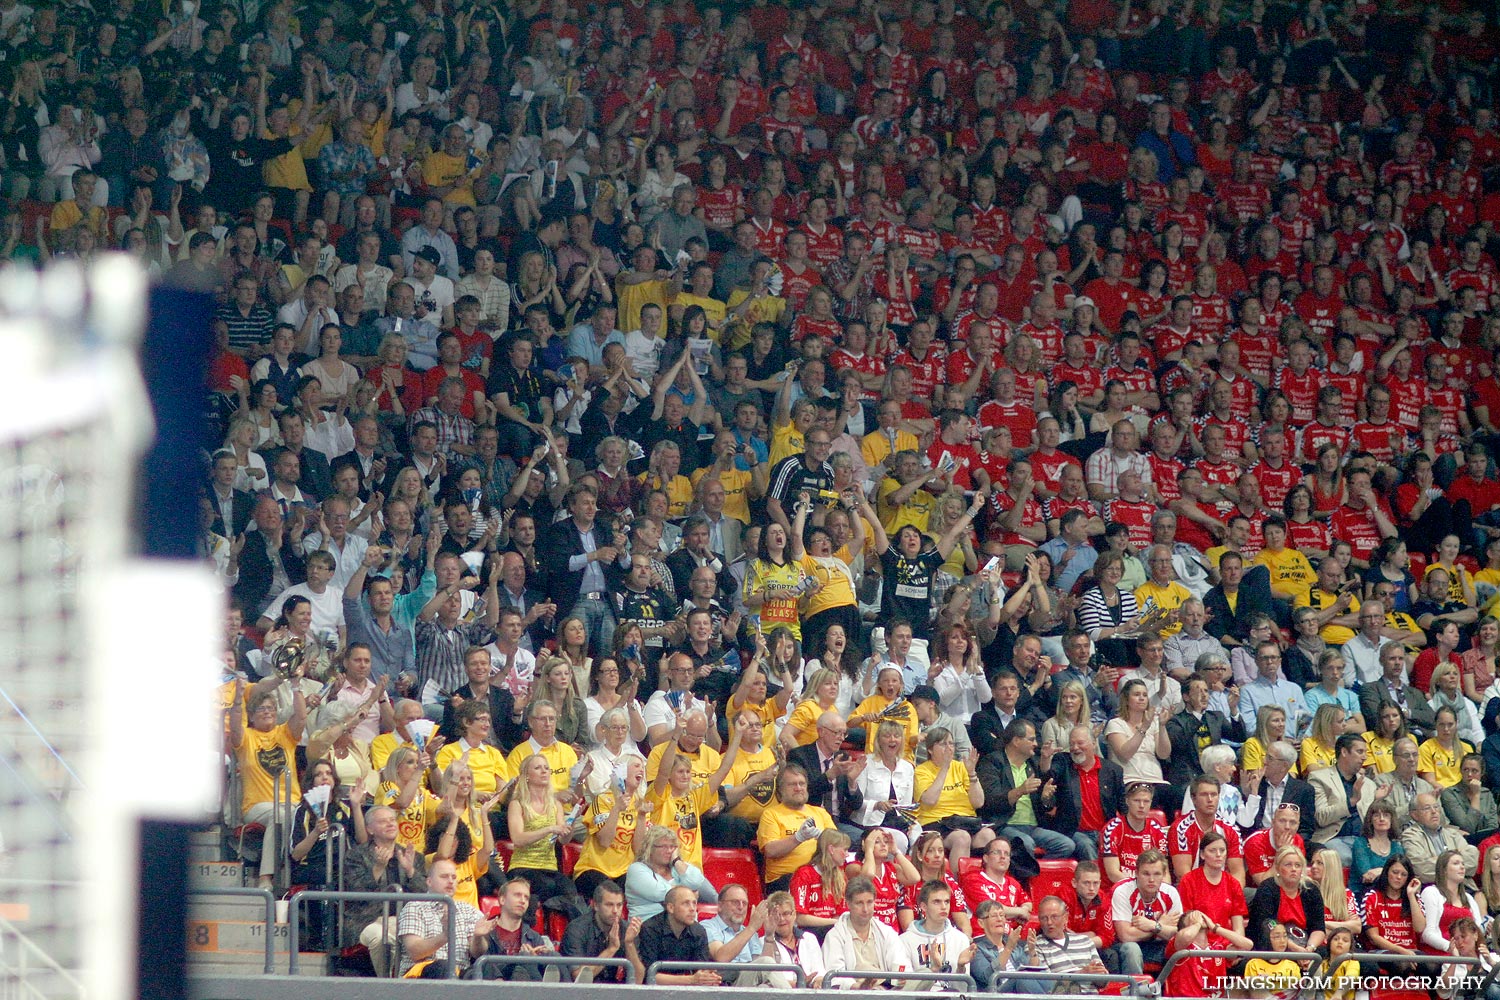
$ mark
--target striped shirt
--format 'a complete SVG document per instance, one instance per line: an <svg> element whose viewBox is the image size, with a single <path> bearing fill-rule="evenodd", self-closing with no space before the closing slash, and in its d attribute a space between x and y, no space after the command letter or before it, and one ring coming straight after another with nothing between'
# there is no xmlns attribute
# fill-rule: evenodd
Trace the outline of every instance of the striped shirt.
<svg viewBox="0 0 1500 1000"><path fill-rule="evenodd" d="M418 688L425 697L428 683L433 682L439 692L451 692L467 682L463 659L464 651L472 646L484 646L497 640L495 633L481 621L466 623L461 621L451 629L436 620L425 621L418 618L415 627ZM433 698L423 697L423 702L431 702Z"/></svg>
<svg viewBox="0 0 1500 1000"><path fill-rule="evenodd" d="M243 314L237 304L232 303L218 308L215 318L226 323L230 348L237 351L242 351L265 342L269 339L275 320L270 310L261 304L253 305L247 317Z"/></svg>
<svg viewBox="0 0 1500 1000"><path fill-rule="evenodd" d="M1040 933L1036 936L1034 948L1036 959L1048 972L1062 974L1077 972L1100 959L1091 935L1066 931L1062 939L1054 940Z"/></svg>
<svg viewBox="0 0 1500 1000"><path fill-rule="evenodd" d="M418 422L427 421L435 424L437 435L437 450L442 454L451 456L451 450L454 445L462 445L467 446L473 443L475 427L473 422L460 414L450 415L435 406L428 406L417 410L410 415L408 425L413 430Z"/></svg>

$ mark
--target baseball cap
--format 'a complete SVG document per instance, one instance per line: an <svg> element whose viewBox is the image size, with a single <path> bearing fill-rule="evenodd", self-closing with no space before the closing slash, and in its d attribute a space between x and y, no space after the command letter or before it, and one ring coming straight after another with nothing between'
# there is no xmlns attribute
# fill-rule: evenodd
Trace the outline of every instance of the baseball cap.
<svg viewBox="0 0 1500 1000"><path fill-rule="evenodd" d="M441 254L437 249L429 245L425 245L418 250L413 255L415 259L422 259L436 266L441 264Z"/></svg>
<svg viewBox="0 0 1500 1000"><path fill-rule="evenodd" d="M939 704L940 700L938 693L933 686L924 684L916 686L907 699L912 701L919 700L927 700L934 704Z"/></svg>

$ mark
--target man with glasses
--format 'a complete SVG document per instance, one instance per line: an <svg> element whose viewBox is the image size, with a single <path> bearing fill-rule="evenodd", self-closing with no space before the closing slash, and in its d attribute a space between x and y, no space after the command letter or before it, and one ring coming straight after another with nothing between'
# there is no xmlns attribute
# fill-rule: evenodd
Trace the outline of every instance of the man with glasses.
<svg viewBox="0 0 1500 1000"><path fill-rule="evenodd" d="M1242 828L1258 831L1272 829L1280 817L1278 811L1284 803L1299 811L1295 828L1305 843L1311 840L1316 828L1315 816L1316 800L1311 786L1306 781L1290 776L1298 760L1297 748L1287 741L1275 741L1268 748L1260 775L1251 770L1245 778L1244 799L1237 821ZM1282 846L1283 842L1278 840L1275 846ZM1250 857L1247 843L1246 858Z"/></svg>
<svg viewBox="0 0 1500 1000"><path fill-rule="evenodd" d="M1345 869L1352 864L1352 844L1362 833L1363 816L1378 796L1375 780L1366 777L1364 770L1367 748L1362 736L1347 733L1339 736L1335 744L1335 764L1312 772L1308 779L1314 790L1319 825L1313 839L1337 852Z"/></svg>
<svg viewBox="0 0 1500 1000"><path fill-rule="evenodd" d="M872 758L867 755L856 759L841 748L849 731L845 720L838 712L830 710L821 714L816 723L817 738L813 743L792 749L786 756L787 764L796 764L806 772L808 785L807 797L809 802L822 808L833 818L838 828L857 842L863 838L864 830L848 820L863 804L863 795L855 781Z"/></svg>
<svg viewBox="0 0 1500 1000"><path fill-rule="evenodd" d="M1298 825L1302 819L1300 805L1289 802L1283 802L1276 806L1268 828L1259 829L1246 840L1243 847L1248 878L1251 886L1258 886L1271 876L1275 857L1278 851L1287 846L1295 846L1299 852L1306 853L1305 841L1298 833Z"/></svg>
<svg viewBox="0 0 1500 1000"><path fill-rule="evenodd" d="M1405 647L1397 643L1387 643L1381 650L1379 662L1381 670L1379 678L1373 682L1363 685L1360 691L1360 710L1367 723L1372 724L1379 720L1381 711L1388 706L1393 706L1400 710L1410 730L1416 735L1424 737L1434 728L1434 714L1427 699L1418 688L1409 684L1409 653Z"/></svg>
<svg viewBox="0 0 1500 1000"><path fill-rule="evenodd" d="M1437 795L1425 792L1412 799L1410 811L1411 821L1401 835L1401 844L1417 878L1426 883L1434 883L1437 858L1449 850L1462 855L1466 871L1477 874L1479 861L1478 849L1473 845L1468 843L1462 830L1445 822Z"/></svg>
<svg viewBox="0 0 1500 1000"><path fill-rule="evenodd" d="M1282 678L1282 654L1279 644L1272 640L1266 640L1256 646L1255 655L1258 677L1242 687L1239 700L1241 721L1248 732L1254 729L1259 709L1263 706L1275 706L1283 709L1286 714L1286 736L1295 739L1309 719L1303 693L1299 686Z"/></svg>
<svg viewBox="0 0 1500 1000"><path fill-rule="evenodd" d="M787 510L803 491L815 496L821 491L831 490L833 483L833 470L828 460L831 453L832 437L826 429L818 428L809 431L805 439L807 450L781 459L770 471L767 499L767 514L790 533L791 523ZM821 510L815 516L816 523L822 523Z"/></svg>
<svg viewBox="0 0 1500 1000"><path fill-rule="evenodd" d="M1181 608L1185 603L1193 598L1192 592L1176 580L1172 549L1169 545L1158 544L1149 548L1146 560L1149 572L1148 580L1133 591L1138 606L1144 608L1148 600L1169 613L1168 623L1158 631L1163 638L1176 634L1182 629Z"/></svg>
<svg viewBox="0 0 1500 1000"><path fill-rule="evenodd" d="M1042 772L1051 770L1053 753L1044 754L1038 767L1036 728L1028 721L1020 719L1007 726L999 749L983 758L976 769L976 776L985 794L981 817L994 826L999 837L1006 840L1018 837L1030 852L1040 845L1048 858L1068 858L1073 856L1076 846L1072 838L1039 825L1046 808L1044 804L1056 794L1056 782L1049 776L1044 780Z"/></svg>
<svg viewBox="0 0 1500 1000"><path fill-rule="evenodd" d="M1382 650L1393 642L1383 634L1386 627L1385 606L1379 600L1371 600L1361 605L1357 613L1358 632L1341 647L1345 665L1342 682L1345 687L1350 688L1372 684L1378 681L1382 675L1381 658Z"/></svg>
<svg viewBox="0 0 1500 1000"><path fill-rule="evenodd" d="M1418 796L1426 794L1437 797L1440 790L1418 774L1420 752L1416 739L1403 737L1395 742L1392 751L1393 771L1375 775L1374 780L1377 787L1376 798L1385 800L1400 815L1408 812Z"/></svg>

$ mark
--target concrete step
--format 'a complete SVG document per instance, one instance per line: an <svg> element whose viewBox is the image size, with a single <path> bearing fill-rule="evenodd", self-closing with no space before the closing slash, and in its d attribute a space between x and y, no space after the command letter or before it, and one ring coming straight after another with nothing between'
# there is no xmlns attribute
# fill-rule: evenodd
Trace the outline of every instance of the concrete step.
<svg viewBox="0 0 1500 1000"><path fill-rule="evenodd" d="M238 955L190 954L188 961L188 972L191 977L205 977L228 976L233 977L258 976L264 973L263 957ZM302 953L299 959L298 977L318 978L326 976L327 956L321 953ZM288 975L289 964L285 955L278 957L274 971L276 975Z"/></svg>
<svg viewBox="0 0 1500 1000"><path fill-rule="evenodd" d="M264 923L241 920L202 920L190 919L187 923L188 949L190 953L216 954L243 954L264 955L266 929ZM284 955L288 952L289 926L285 923L272 925L273 951Z"/></svg>
<svg viewBox="0 0 1500 1000"><path fill-rule="evenodd" d="M223 847L217 841L212 845L189 844L189 860L193 863L212 863L225 860Z"/></svg>
<svg viewBox="0 0 1500 1000"><path fill-rule="evenodd" d="M232 861L218 861L214 862L194 861L189 865L189 886L195 888L208 888L241 887L245 885L243 863Z"/></svg>
<svg viewBox="0 0 1500 1000"><path fill-rule="evenodd" d="M206 830L196 830L190 833L189 843L195 846L202 845L217 847L222 843L221 827L215 826Z"/></svg>
<svg viewBox="0 0 1500 1000"><path fill-rule="evenodd" d="M195 920L215 920L264 921L265 907L262 900L252 897L224 896L191 896L188 908L189 918Z"/></svg>

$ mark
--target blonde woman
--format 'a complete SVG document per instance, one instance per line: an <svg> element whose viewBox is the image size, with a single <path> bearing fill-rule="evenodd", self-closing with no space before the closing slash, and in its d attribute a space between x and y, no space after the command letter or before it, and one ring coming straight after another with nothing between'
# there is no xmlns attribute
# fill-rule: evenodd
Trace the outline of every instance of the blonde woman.
<svg viewBox="0 0 1500 1000"><path fill-rule="evenodd" d="M627 758L623 782L595 796L584 815L584 824L587 831L574 872L574 879L579 895L588 899L601 882L622 880L635 857L635 848L649 822L645 812L646 762L638 756Z"/></svg>
<svg viewBox="0 0 1500 1000"><path fill-rule="evenodd" d="M1434 712L1441 708L1450 708L1458 720L1458 734L1463 740L1476 747L1483 743L1485 736L1475 704L1462 691L1460 666L1450 661L1438 663L1433 671L1427 691L1429 705Z"/></svg>
<svg viewBox="0 0 1500 1000"><path fill-rule="evenodd" d="M1298 765L1301 774L1306 775L1321 768L1333 766L1335 762L1335 744L1345 727L1345 713L1342 707L1333 703L1326 703L1319 706L1315 713L1307 735L1302 741Z"/></svg>
<svg viewBox="0 0 1500 1000"><path fill-rule="evenodd" d="M233 489L254 493L269 488L270 482L264 458L254 450L259 445L260 429L252 418L245 416L238 416L231 420L224 444L225 449L233 452L236 463L236 472Z"/></svg>
<svg viewBox="0 0 1500 1000"><path fill-rule="evenodd" d="M377 350L378 363L370 368L364 377L377 387L374 404L382 417L391 420L403 420L408 412L422 407L421 376L404 368L409 346L400 334L390 333L383 337Z"/></svg>
<svg viewBox="0 0 1500 1000"><path fill-rule="evenodd" d="M794 707L780 733L779 742L786 750L816 742L818 737L817 722L824 713L835 710L840 687L840 676L831 669L819 668L808 677L804 690L805 697Z"/></svg>
<svg viewBox="0 0 1500 1000"><path fill-rule="evenodd" d="M670 827L653 825L636 838L636 859L629 866L623 883L627 909L632 919L647 919L661 913L668 895L675 887L684 886L696 892L700 902L711 903L718 900L717 892L699 867L684 859L676 830Z"/></svg>
<svg viewBox="0 0 1500 1000"><path fill-rule="evenodd" d="M507 870L509 874L525 879L531 887L531 902L525 918L528 924L532 921L541 902L559 896L576 896L574 882L560 872L556 845L571 841L573 832L562 803L558 801L552 783L551 764L545 756L533 752L520 763L518 785L507 808L507 830L513 849Z"/></svg>
<svg viewBox="0 0 1500 1000"><path fill-rule="evenodd" d="M1268 705L1259 707L1257 711L1255 732L1244 744L1241 749L1240 765L1242 770L1255 770L1263 768L1267 749L1271 743L1285 739L1286 729L1286 713L1283 708ZM1293 777L1298 775L1295 766L1292 770Z"/></svg>
<svg viewBox="0 0 1500 1000"><path fill-rule="evenodd" d="M1354 895L1345 885L1342 862L1335 851L1325 848L1313 853L1307 872L1308 879L1317 885L1323 900L1325 932L1330 934L1337 929L1345 929L1356 935L1362 931L1363 926Z"/></svg>
<svg viewBox="0 0 1500 1000"><path fill-rule="evenodd" d="M820 935L836 923L839 916L848 910L845 890L849 879L845 869L851 838L835 828L820 832L812 862L800 867L793 875L789 889L796 906L796 926Z"/></svg>
<svg viewBox="0 0 1500 1000"><path fill-rule="evenodd" d="M425 850L427 831L437 820L442 799L421 786L423 776L431 768L431 760L426 750L420 751L408 746L398 746L390 755L379 773L380 781L374 797L376 805L388 806L397 812L397 843L421 851ZM433 771L434 778L441 788L441 776Z"/></svg>
<svg viewBox="0 0 1500 1000"><path fill-rule="evenodd" d="M1040 746L1052 745L1061 749L1068 745L1072 729L1078 726L1092 727L1085 686L1080 681L1072 680L1064 683L1057 692L1057 705L1053 716L1043 722L1039 736Z"/></svg>

